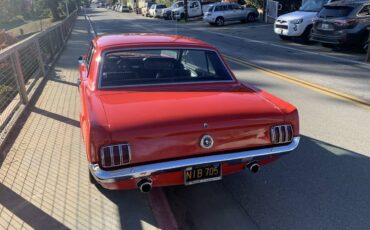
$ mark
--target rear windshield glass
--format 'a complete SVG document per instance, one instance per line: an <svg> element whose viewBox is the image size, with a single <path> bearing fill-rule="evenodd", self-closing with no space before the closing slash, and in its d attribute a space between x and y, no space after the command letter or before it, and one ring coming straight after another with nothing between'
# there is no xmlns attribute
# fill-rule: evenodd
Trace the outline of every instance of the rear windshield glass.
<svg viewBox="0 0 370 230"><path fill-rule="evenodd" d="M303 5L299 8L300 11L311 12L319 12L322 7L322 6L328 2L328 0L311 0L309 1L304 1Z"/></svg>
<svg viewBox="0 0 370 230"><path fill-rule="evenodd" d="M323 18L332 18L345 17L349 15L354 8L349 6L326 6L319 12L318 17Z"/></svg>
<svg viewBox="0 0 370 230"><path fill-rule="evenodd" d="M206 50L182 49L148 49L144 50L137 50L108 52L103 59L102 68L100 79L100 87L105 88L127 86L132 85L136 85L176 83L199 82L212 81L212 82L233 80L223 63L215 52Z"/></svg>

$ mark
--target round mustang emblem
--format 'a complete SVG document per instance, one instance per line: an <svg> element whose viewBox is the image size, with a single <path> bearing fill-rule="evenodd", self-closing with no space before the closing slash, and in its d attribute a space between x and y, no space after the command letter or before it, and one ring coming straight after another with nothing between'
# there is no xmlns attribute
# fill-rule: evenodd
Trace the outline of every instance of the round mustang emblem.
<svg viewBox="0 0 370 230"><path fill-rule="evenodd" d="M214 143L214 142L213 138L209 135L205 135L201 138L200 142L200 146L203 148L207 149L212 148L212 147Z"/></svg>

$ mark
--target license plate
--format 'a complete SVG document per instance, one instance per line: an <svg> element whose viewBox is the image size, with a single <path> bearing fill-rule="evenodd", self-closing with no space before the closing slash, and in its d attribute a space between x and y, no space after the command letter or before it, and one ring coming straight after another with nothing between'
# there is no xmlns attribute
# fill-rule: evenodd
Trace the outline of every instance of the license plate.
<svg viewBox="0 0 370 230"><path fill-rule="evenodd" d="M331 30L331 26L330 25L326 23L322 23L321 25L321 29L326 30Z"/></svg>
<svg viewBox="0 0 370 230"><path fill-rule="evenodd" d="M219 180L222 178L221 165L220 163L215 163L217 164L213 164L200 166L189 167L185 169L184 173L185 181L185 185L188 185L200 183Z"/></svg>

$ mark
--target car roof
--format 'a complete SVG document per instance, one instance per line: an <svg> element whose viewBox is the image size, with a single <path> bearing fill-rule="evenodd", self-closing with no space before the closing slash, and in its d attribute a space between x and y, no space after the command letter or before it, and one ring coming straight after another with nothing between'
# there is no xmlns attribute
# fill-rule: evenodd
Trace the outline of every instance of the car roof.
<svg viewBox="0 0 370 230"><path fill-rule="evenodd" d="M370 0L336 0L338 1L333 1L325 5L330 6L356 6L361 5L366 3L370 3Z"/></svg>
<svg viewBox="0 0 370 230"><path fill-rule="evenodd" d="M124 46L137 45L139 44L145 46L149 46L154 44L169 45L188 45L212 48L209 44L204 42L197 39L176 35L161 34L141 33L130 33L126 34L112 34L99 36L94 39L93 42L97 47L102 48L110 47L115 46Z"/></svg>

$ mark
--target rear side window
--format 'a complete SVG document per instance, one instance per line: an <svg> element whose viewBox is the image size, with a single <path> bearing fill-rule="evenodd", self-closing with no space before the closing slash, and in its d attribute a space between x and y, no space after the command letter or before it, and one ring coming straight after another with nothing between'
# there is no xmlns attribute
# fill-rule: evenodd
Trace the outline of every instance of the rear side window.
<svg viewBox="0 0 370 230"><path fill-rule="evenodd" d="M366 5L368 6L365 6L359 11L358 16L364 17L369 16L370 16L370 5Z"/></svg>
<svg viewBox="0 0 370 230"><path fill-rule="evenodd" d="M355 8L348 6L324 6L321 10L318 15L319 18L334 18L345 17L349 15L353 10Z"/></svg>

